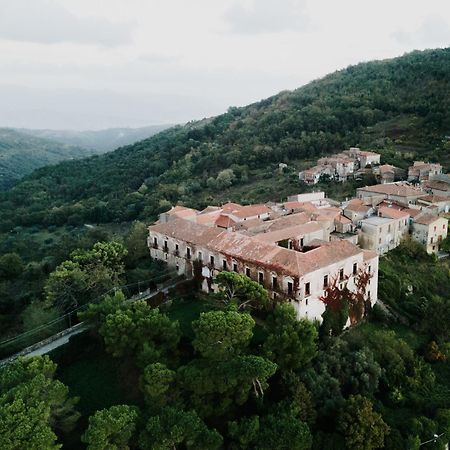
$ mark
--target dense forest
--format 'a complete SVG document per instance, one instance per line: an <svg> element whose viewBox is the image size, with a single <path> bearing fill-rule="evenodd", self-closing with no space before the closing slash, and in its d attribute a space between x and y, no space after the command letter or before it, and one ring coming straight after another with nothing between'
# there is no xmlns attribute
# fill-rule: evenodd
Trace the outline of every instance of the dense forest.
<svg viewBox="0 0 450 450"><path fill-rule="evenodd" d="M78 130L20 129L19 131L34 136L48 139L62 143L96 150L98 153L103 152L110 151L122 146L132 144L147 138L169 127L169 125L153 125L151 126L136 128L113 128L98 130Z"/></svg>
<svg viewBox="0 0 450 450"><path fill-rule="evenodd" d="M175 448L197 450L203 449L370 450L380 448L395 450L418 450L425 442L430 449L444 450L450 437L450 356L448 319L450 315L450 304L442 286L430 283L427 292L419 290L428 282L426 272L432 267L435 279L449 286L449 261L438 261L426 254L419 244L410 241L393 251L381 266L380 279L388 281L381 294L383 302L397 303L395 315L376 305L361 323L342 333L341 325L348 316L348 308L337 309L328 303L322 325L299 319L290 304L273 304L266 290L240 273L220 273L218 292L208 295L197 293L194 280L171 292L170 301L156 308L141 300L130 302L119 290L90 306L80 317L92 325L92 331L72 338L69 344L48 356L17 360L0 370L0 444L3 449L29 448L52 449L62 442L64 448L168 450ZM87 252L78 252L71 258L82 265L91 265L99 256L116 270L125 254L119 246L102 244ZM404 285L392 290L389 283L401 276L409 257L418 261L412 292ZM52 280L53 302L58 297L57 280ZM411 312L412 303L423 311ZM409 294L408 306L400 301Z"/></svg>
<svg viewBox="0 0 450 450"><path fill-rule="evenodd" d="M10 187L16 182L36 169L41 167L58 163L65 160L69 160L77 158L84 158L98 153L92 149L87 149L81 146L70 145L39 137L35 137L19 131L7 128L0 128L0 190Z"/></svg>

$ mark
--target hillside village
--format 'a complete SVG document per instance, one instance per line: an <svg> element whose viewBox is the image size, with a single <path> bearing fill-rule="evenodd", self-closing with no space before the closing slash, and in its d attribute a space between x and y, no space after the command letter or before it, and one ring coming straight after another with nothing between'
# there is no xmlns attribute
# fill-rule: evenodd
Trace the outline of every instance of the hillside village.
<svg viewBox="0 0 450 450"><path fill-rule="evenodd" d="M358 188L356 197L342 202L325 197L324 191L290 196L285 202L247 205L228 203L221 206L209 206L202 211L177 205L162 215L149 229L148 245L153 259L164 261L179 273L191 277L195 276L197 261L202 290L211 293L218 289L214 279L220 271L231 271L244 274L268 289L273 299L285 299L295 306L298 317L321 321L330 289L346 289L353 295L359 295L372 305L377 301L379 256L399 246L402 240L408 237L424 246L428 254L440 255L440 247L448 232L448 220L445 216L450 206L450 178L442 173L441 165L415 162L408 172L408 181L394 181L392 166L380 166L380 154L353 148L338 155L320 159L317 166L300 174L300 180L314 184L323 174L343 182L360 171L369 168L380 175L380 184ZM365 285L359 280L367 277Z"/></svg>

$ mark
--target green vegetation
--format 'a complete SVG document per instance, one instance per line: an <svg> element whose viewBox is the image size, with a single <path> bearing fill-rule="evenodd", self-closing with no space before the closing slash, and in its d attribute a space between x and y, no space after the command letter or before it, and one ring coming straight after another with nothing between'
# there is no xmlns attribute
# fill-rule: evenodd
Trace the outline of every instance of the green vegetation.
<svg viewBox="0 0 450 450"><path fill-rule="evenodd" d="M408 240L380 260L380 268L379 281L380 285L379 296L383 302L390 306L404 318L409 323L413 323L431 335L436 339L445 341L450 338L450 332L446 319L450 306L449 302L450 264L448 259L439 260L433 256L427 255L423 247L415 241Z"/></svg>
<svg viewBox="0 0 450 450"><path fill-rule="evenodd" d="M131 144L138 141L145 139L169 127L168 125L155 125L151 126L136 128L112 128L100 130L87 130L83 131L75 130L49 130L23 129L17 130L30 135L55 141L65 144L82 147L95 150L99 153L110 151L122 146Z"/></svg>
<svg viewBox="0 0 450 450"><path fill-rule="evenodd" d="M87 149L80 146L70 145L39 137L35 137L27 134L20 131L6 128L0 128L0 190L8 188L20 179L29 174L36 169L48 165L53 165L62 161L78 158L84 158L96 154L96 151Z"/></svg>

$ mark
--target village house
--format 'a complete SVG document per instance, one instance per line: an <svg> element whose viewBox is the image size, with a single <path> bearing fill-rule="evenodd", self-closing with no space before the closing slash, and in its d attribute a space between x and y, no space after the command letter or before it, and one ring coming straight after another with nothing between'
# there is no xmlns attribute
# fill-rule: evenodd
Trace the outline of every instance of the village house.
<svg viewBox="0 0 450 450"><path fill-rule="evenodd" d="M409 167L408 172L408 181L420 182L429 180L436 175L442 174L442 166L438 163L426 163L423 161L414 161L413 165Z"/></svg>
<svg viewBox="0 0 450 450"><path fill-rule="evenodd" d="M381 155L375 152L367 151L362 151L360 148L352 147L350 149L342 152L352 158L354 158L357 163L354 167L360 168L364 168L368 166L380 165L380 159Z"/></svg>
<svg viewBox="0 0 450 450"><path fill-rule="evenodd" d="M403 219L394 219L386 217L374 216L361 220L361 226L359 234L359 244L361 248L376 251L380 256L395 248L399 245L404 234Z"/></svg>
<svg viewBox="0 0 450 450"><path fill-rule="evenodd" d="M365 205L361 199L351 199L346 205L343 210L343 215L352 221L353 224L359 224L361 220L367 218L374 213L374 208L371 206Z"/></svg>
<svg viewBox="0 0 450 450"><path fill-rule="evenodd" d="M405 182L397 182L393 183L390 183L378 185L362 187L357 189L357 198L365 200L370 199L378 201L387 200L393 201L405 206L414 205L416 204L419 198L427 196L427 194L420 189L416 188Z"/></svg>
<svg viewBox="0 0 450 450"><path fill-rule="evenodd" d="M350 290L356 290L355 279L361 271L370 272L371 276L365 295L372 304L376 302L378 283L378 257L376 253L364 250L346 240L335 240L326 242L320 238L324 232L319 222L308 221L300 226L278 223L279 230L273 230L254 235L198 224L191 220L176 217L168 221L161 221L149 227L148 245L151 257L165 262L179 273L192 278L195 274L196 261L200 271L201 285L205 292L216 292L215 276L221 271L234 271L244 274L265 287L273 298L283 298L292 303L296 310L298 317L321 321L326 306L321 300L328 286L336 280L342 287L345 282ZM272 222L282 221L283 217ZM295 215L285 216L290 219Z"/></svg>
<svg viewBox="0 0 450 450"><path fill-rule="evenodd" d="M450 178L446 177L442 177L442 179L436 179L427 181L423 184L426 191L431 194L442 197L450 197Z"/></svg>
<svg viewBox="0 0 450 450"><path fill-rule="evenodd" d="M320 181L321 177L326 176L332 178L334 174L334 172L331 166L320 166L318 165L311 168L305 170L299 173L299 177L300 181L302 181L307 184L316 184Z"/></svg>
<svg viewBox="0 0 450 450"><path fill-rule="evenodd" d="M412 226L412 238L424 245L428 254L438 253L440 248L441 242L447 237L448 229L448 223L447 219L428 213L425 213L418 215L414 218Z"/></svg>
<svg viewBox="0 0 450 450"><path fill-rule="evenodd" d="M391 183L400 180L406 175L404 170L389 164L385 164L375 167L372 171L376 178L378 183L382 184Z"/></svg>
<svg viewBox="0 0 450 450"><path fill-rule="evenodd" d="M422 206L432 211L436 214L448 213L450 209L450 197L446 197L435 195L428 195L417 200L417 204Z"/></svg>

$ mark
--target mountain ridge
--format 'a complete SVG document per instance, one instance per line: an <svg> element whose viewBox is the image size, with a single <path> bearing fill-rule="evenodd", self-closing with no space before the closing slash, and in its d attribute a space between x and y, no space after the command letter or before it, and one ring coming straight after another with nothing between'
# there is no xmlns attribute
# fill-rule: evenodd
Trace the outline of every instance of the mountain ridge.
<svg viewBox="0 0 450 450"><path fill-rule="evenodd" d="M0 198L0 207L9 224L31 225L38 223L53 224L93 222L128 221L138 218L148 220L172 204L179 202L197 207L216 201L231 199L253 201L263 194L270 199L276 195L301 190L296 173L306 161L353 146L378 150L388 162L406 166L413 157L438 160L446 166L450 166L450 48L410 53L393 59L363 63L335 72L292 91L285 91L245 107L230 107L226 113L207 120L170 128L150 138L106 154L38 170ZM283 175L276 175L279 162L287 163L290 169Z"/></svg>

